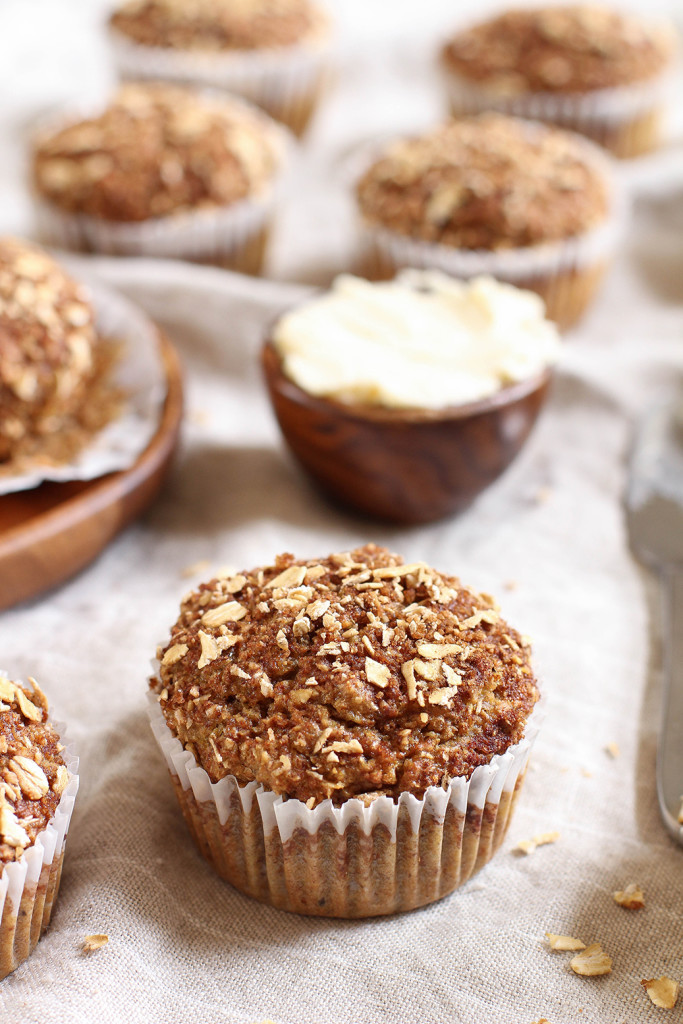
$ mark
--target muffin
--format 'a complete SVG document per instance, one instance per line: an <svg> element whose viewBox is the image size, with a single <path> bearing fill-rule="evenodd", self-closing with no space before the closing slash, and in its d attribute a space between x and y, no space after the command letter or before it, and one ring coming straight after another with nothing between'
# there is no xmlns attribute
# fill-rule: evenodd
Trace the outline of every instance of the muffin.
<svg viewBox="0 0 683 1024"><path fill-rule="evenodd" d="M452 120L423 135L394 142L383 149L356 184L366 276L389 278L402 266L434 267L463 279L485 273L542 295L550 318L565 328L575 323L590 302L614 250L618 233L618 200L607 161L596 146L574 134L498 114L484 114L476 117Z"/></svg>
<svg viewBox="0 0 683 1024"><path fill-rule="evenodd" d="M472 592L455 579L419 563L407 565L383 548L371 545L318 560L298 561L282 554L271 566L211 580L186 597L168 642L158 650L159 674L152 681L152 727L164 752L185 818L199 849L221 876L250 896L288 911L334 917L364 917L411 909L443 897L488 862L503 838L524 771L538 716L531 716L539 696L526 641L502 620L491 598Z"/></svg>
<svg viewBox="0 0 683 1024"><path fill-rule="evenodd" d="M303 303L277 320L263 353L263 365L273 407L285 437L296 458L330 496L368 515L400 522L425 522L462 510L509 465L525 441L541 407L561 345L556 326L545 318L542 300L537 295L485 277L462 283L437 271L402 271L394 281L373 283L349 276L338 277L330 291Z"/></svg>
<svg viewBox="0 0 683 1024"><path fill-rule="evenodd" d="M130 0L118 8L110 17L110 35L119 72L126 79L151 78L226 89L255 103L299 134L303 133L317 104L324 85L330 30L328 19L323 10L310 0L148 0Z"/></svg>
<svg viewBox="0 0 683 1024"><path fill-rule="evenodd" d="M38 199L39 228L48 241L64 248L124 255L182 258L215 264L251 273L260 271L273 202L274 185L284 159L284 137L281 130L263 114L230 97L210 96L176 86L155 83L123 85L104 112L86 119L75 119L43 134L33 152L33 180Z"/></svg>
<svg viewBox="0 0 683 1024"><path fill-rule="evenodd" d="M95 327L94 312L82 288L46 253L37 247L17 239L0 237L0 465L42 446L49 439L77 421L97 371L100 344Z"/></svg>
<svg viewBox="0 0 683 1024"><path fill-rule="evenodd" d="M661 135L661 115L674 53L674 34L667 26L651 23L639 16L598 5L572 5L509 10L458 33L442 49L441 60L452 109L457 116L491 109L550 122L584 133L620 157L633 157L657 148Z"/></svg>
<svg viewBox="0 0 683 1024"><path fill-rule="evenodd" d="M15 970L29 955L49 924L60 881L67 830L78 786L77 759L62 746L57 728L49 721L47 699L32 679L32 691L0 673L0 898L0 979Z"/></svg>

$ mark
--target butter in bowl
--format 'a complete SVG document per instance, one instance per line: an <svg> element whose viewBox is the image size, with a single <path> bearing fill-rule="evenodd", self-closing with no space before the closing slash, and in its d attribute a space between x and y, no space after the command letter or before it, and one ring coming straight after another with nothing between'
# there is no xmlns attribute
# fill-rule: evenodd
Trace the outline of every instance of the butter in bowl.
<svg viewBox="0 0 683 1024"><path fill-rule="evenodd" d="M267 386L283 434L297 460L332 498L367 515L395 522L416 523L436 520L464 509L509 466L529 435L543 403L562 346L555 325L547 319L539 296L485 276L464 283L437 271L406 270L393 281L373 283L346 275L338 278L331 289L280 317L263 349L262 359Z"/></svg>

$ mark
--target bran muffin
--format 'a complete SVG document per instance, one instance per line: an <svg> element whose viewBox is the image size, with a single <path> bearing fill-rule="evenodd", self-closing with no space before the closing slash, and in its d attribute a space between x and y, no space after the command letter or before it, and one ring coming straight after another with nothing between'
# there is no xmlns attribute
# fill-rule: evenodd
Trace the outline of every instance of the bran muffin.
<svg viewBox="0 0 683 1024"><path fill-rule="evenodd" d="M159 649L159 677L153 679L155 733L165 752L183 812L200 849L222 876L250 895L284 909L328 916L360 917L410 909L444 896L485 863L501 843L528 753L528 722L539 696L526 641L503 622L491 598L471 592L458 581L419 564L407 565L383 548L371 546L304 563L284 554L268 567L213 580L186 597L168 643Z"/></svg>
<svg viewBox="0 0 683 1024"><path fill-rule="evenodd" d="M65 750L55 727L49 722L47 700L33 680L32 690L12 681L0 671L0 847L0 978L4 978L28 957L48 925L59 886L67 829L78 786L77 760Z"/></svg>
<svg viewBox="0 0 683 1024"><path fill-rule="evenodd" d="M509 10L458 33L443 48L441 58L454 114L459 115L490 109L552 122L586 134L621 157L632 157L656 148L659 141L662 103L674 52L674 36L669 28L628 13L595 4L585 4Z"/></svg>
<svg viewBox="0 0 683 1024"><path fill-rule="evenodd" d="M303 132L317 103L322 88L329 35L329 21L321 7L309 0L134 0L129 0L112 13L109 24L114 53L122 76L129 79L154 78L190 84L224 88L257 104L298 134Z"/></svg>
<svg viewBox="0 0 683 1024"><path fill-rule="evenodd" d="M467 279L483 273L539 293L545 301L549 318L565 328L578 319L592 297L615 243L615 199L608 165L596 147L572 133L498 114L483 114L476 117L452 120L421 136L400 140L384 148L357 183L356 192L366 252L367 276L387 279L403 266L434 267Z"/></svg>
<svg viewBox="0 0 683 1024"><path fill-rule="evenodd" d="M283 162L284 134L266 116L229 97L210 96L176 86L154 83L123 85L103 112L90 118L73 120L42 136L34 146L33 179L43 220L42 229L50 241L67 248L127 255L171 256L215 263L254 273L260 270L275 180Z"/></svg>
<svg viewBox="0 0 683 1024"><path fill-rule="evenodd" d="M0 237L0 465L42 446L49 437L63 430L77 419L85 403L98 368L100 343L96 330L94 312L83 289L46 253L37 247L17 239Z"/></svg>

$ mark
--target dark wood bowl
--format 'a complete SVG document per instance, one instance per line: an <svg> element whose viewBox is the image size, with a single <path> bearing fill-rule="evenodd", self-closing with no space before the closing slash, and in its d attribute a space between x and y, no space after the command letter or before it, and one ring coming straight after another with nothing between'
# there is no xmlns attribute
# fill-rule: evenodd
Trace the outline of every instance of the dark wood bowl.
<svg viewBox="0 0 683 1024"><path fill-rule="evenodd" d="M429 522L463 510L508 467L528 437L548 391L551 374L550 369L531 379L508 387L483 400L442 410L395 410L371 406L352 405L310 395L283 374L281 358L269 341L262 350L262 365L273 406L282 431L295 457L315 480L331 497L372 517L402 523Z"/></svg>

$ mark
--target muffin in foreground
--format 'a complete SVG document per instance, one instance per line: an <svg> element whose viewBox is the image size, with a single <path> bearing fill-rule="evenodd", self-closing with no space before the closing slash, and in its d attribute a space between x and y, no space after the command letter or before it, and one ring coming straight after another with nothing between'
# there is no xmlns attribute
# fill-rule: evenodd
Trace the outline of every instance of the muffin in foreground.
<svg viewBox="0 0 683 1024"><path fill-rule="evenodd" d="M564 328L573 324L586 309L612 256L618 235L617 204L609 163L597 147L573 133L498 114L485 114L475 117L452 120L423 135L394 142L381 151L356 184L356 195L360 214L364 269L370 278L391 278L399 267L434 267L463 279L483 274L538 292L545 301L548 316Z"/></svg>
<svg viewBox="0 0 683 1024"><path fill-rule="evenodd" d="M254 102L299 135L305 130L323 91L330 39L329 19L320 6L309 0L203 0L127 0L110 17L110 38L119 72L126 79L152 78L224 89Z"/></svg>
<svg viewBox="0 0 683 1024"><path fill-rule="evenodd" d="M635 15L596 4L511 9L458 33L443 48L441 57L452 110L457 116L491 110L552 122L585 134L621 157L634 157L656 148L661 140L661 118L675 47L672 29Z"/></svg>
<svg viewBox="0 0 683 1024"><path fill-rule="evenodd" d="M111 357L96 330L94 311L83 288L49 255L38 247L15 238L0 238L0 467L37 458L56 462L69 460L107 421L119 405L112 393L106 401L102 386Z"/></svg>
<svg viewBox="0 0 683 1024"><path fill-rule="evenodd" d="M461 511L505 470L521 449L539 413L561 345L556 326L545 318L543 302L537 295L483 276L464 283L437 271L404 270L391 282L370 282L346 275L338 278L330 291L302 303L276 321L261 358L272 404L284 436L298 461L331 497L363 513L394 522L425 522Z"/></svg>
<svg viewBox="0 0 683 1024"><path fill-rule="evenodd" d="M177 86L154 83L123 85L105 110L89 118L67 118L36 140L33 156L33 176L40 233L46 240L63 248L123 255L183 258L257 274L261 268L274 198L274 186L284 163L285 133L264 114L231 97L205 94Z"/></svg>
<svg viewBox="0 0 683 1024"><path fill-rule="evenodd" d="M63 748L57 728L49 721L47 699L34 681L32 690L12 681L0 671L0 898L0 979L14 971L29 955L49 924L60 881L67 831L78 787L77 759Z"/></svg>
<svg viewBox="0 0 683 1024"><path fill-rule="evenodd" d="M282 909L321 916L364 917L411 909L443 897L487 863L503 839L537 726L531 718L539 693L530 664L527 642L501 619L493 600L420 563L407 565L384 549L371 545L305 563L283 554L271 566L213 580L186 597L168 643L159 649L159 676L153 679L152 721L190 830L199 848L220 875L247 894Z"/></svg>

